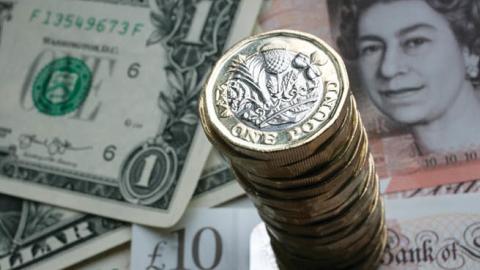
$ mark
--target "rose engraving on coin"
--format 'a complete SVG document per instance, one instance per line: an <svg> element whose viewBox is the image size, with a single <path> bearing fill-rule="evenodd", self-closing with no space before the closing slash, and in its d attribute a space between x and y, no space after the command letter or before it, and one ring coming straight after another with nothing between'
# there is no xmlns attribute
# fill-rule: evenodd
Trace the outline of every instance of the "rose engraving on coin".
<svg viewBox="0 0 480 270"><path fill-rule="evenodd" d="M324 88L320 67L328 61L317 50L309 56L302 53L289 50L282 44L265 44L259 48L258 52L250 56L240 55L233 61L228 71L231 78L217 88L218 94L223 100L217 104L220 110L231 110L236 117L249 126L265 131L271 131L290 127L305 119L318 105L322 99Z"/></svg>
<svg viewBox="0 0 480 270"><path fill-rule="evenodd" d="M349 87L345 68L338 55L324 42L313 36L292 31L273 31L249 38L239 43L229 50L217 63L206 84L204 94L205 104L205 112L213 132L224 138L236 149L247 154L251 151L269 153L294 148L299 155L307 155L334 132L340 123L338 119L342 118L340 109L345 104Z"/></svg>
<svg viewBox="0 0 480 270"><path fill-rule="evenodd" d="M199 99L199 113L202 125L208 138L226 157L238 182L253 202L266 226L276 263L280 269L376 269L380 262L387 240L383 203L373 158L369 152L367 135L356 106L355 98L351 95L345 67L341 58L324 42L309 34L288 30L280 30L265 33L248 38L231 48L216 64Z"/></svg>

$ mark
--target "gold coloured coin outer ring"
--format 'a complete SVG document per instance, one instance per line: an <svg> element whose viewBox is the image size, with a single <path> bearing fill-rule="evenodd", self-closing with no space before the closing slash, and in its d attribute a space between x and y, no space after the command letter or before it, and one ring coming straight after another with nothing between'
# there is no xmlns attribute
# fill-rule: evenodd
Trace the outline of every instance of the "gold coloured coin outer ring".
<svg viewBox="0 0 480 270"><path fill-rule="evenodd" d="M370 270L374 269L378 266L386 244L386 227L384 221L383 221L376 235L365 249L368 252L360 252L362 253L366 253L360 261L356 258L351 258L347 257L348 253L342 253L346 256L341 256L337 262L331 262L322 258L316 260L298 256L293 254L291 251L287 251L280 242L272 238L271 243L272 247L277 258L277 262L281 270L282 269L301 269L305 270L330 269L332 270L339 269L345 270L350 269L361 269Z"/></svg>
<svg viewBox="0 0 480 270"><path fill-rule="evenodd" d="M274 167L275 166L269 166L267 162L262 163L265 166L253 166L241 160L236 160L232 158L232 163L236 164L238 168L240 168L253 174L260 177L277 178L285 177L287 174L289 178L295 178L312 170L328 163L339 154L348 143L354 135L357 135L359 128L358 114L356 110L354 111L351 104L353 100L353 96L348 103L347 101L348 106L345 106L348 112L340 127L334 135L330 138L311 156L305 158L305 159L287 165Z"/></svg>
<svg viewBox="0 0 480 270"><path fill-rule="evenodd" d="M363 198L367 200L360 203L355 203L351 205L332 219L330 220L315 222L307 225L295 225L277 222L262 215L268 225L275 228L277 230L294 235L309 237L324 237L335 233L340 230L342 230L349 226L351 221L361 219L361 218L365 212L369 212L374 201L375 197Z"/></svg>
<svg viewBox="0 0 480 270"><path fill-rule="evenodd" d="M327 134L329 129L336 124L338 127L341 121L337 121L345 105L349 91L349 81L347 75L346 68L340 56L326 43L313 35L297 31L287 30L277 30L268 32L250 37L238 43L226 52L218 61L211 73L204 89L206 108L206 113L211 123L214 130L220 135L225 138L228 144L234 146L239 151L247 155L257 156L263 153L265 157L272 159L285 156L286 152L291 156L299 156L293 160L301 160L298 157L310 156L318 147L312 147L311 144L319 145L321 140L322 134ZM339 91L336 103L327 120L320 124L317 130L313 131L296 141L289 141L288 131L294 128L278 131L277 137L281 142L277 144L261 144L249 142L232 135L230 130L222 123L217 112L215 102L216 89L221 78L225 75L225 71L235 57L244 51L255 43L259 44L271 38L278 38L284 41L292 41L296 39L300 43L310 43L326 55L334 67L336 75L335 81L339 83L338 87ZM306 118L294 127L299 127L310 119ZM240 124L241 121L232 116L229 118L235 118ZM326 141L330 136L325 136Z"/></svg>
<svg viewBox="0 0 480 270"><path fill-rule="evenodd" d="M329 252L325 252L324 255L331 258L330 260L320 256L316 256L313 258L303 256L302 251L297 248L293 250L286 248L282 242L277 240L270 234L272 247L277 257L277 262L285 267L289 265L291 266L295 266L295 268L284 268L287 269L296 269L302 266L301 269L377 269L372 266L377 266L383 253L386 243L386 226L383 213L384 209L381 201L377 208L382 213L379 225L373 226L375 232L373 236L365 237L369 240L364 247L359 247L357 252L345 252L343 248L338 248L339 254L328 256ZM305 247L310 250L312 246L310 245ZM332 249L333 253L336 249Z"/></svg>
<svg viewBox="0 0 480 270"><path fill-rule="evenodd" d="M298 163L307 162L312 155L317 155L324 156L324 153L328 153L325 148L329 148L328 142L334 139L337 135L339 130L348 118L346 114L351 113L355 114L355 118L358 118L354 97L349 93L350 99L341 110L338 117L328 129L313 141L303 148L304 153L311 153L310 155L304 154L295 154L296 149L274 152L269 152L251 151L239 148L234 145L229 144L226 138L213 129L213 124L206 110L205 91L200 94L199 103L199 114L202 126L210 142L220 149L233 162L242 163L246 166L255 167L282 167ZM352 112L352 107L356 108ZM304 150L307 146L309 150Z"/></svg>
<svg viewBox="0 0 480 270"><path fill-rule="evenodd" d="M247 179L248 179L261 185L267 186L278 189L286 189L305 186L318 184L326 181L325 179L335 173L341 168L346 166L356 158L351 151L356 151L355 147L351 149L345 148L341 154L328 164L325 164L311 172L291 179L287 178L280 179L261 177L255 175L247 171L240 172ZM357 143L355 146L364 146L365 150L362 150L362 156L367 155L368 149L368 139L365 131L362 127L362 136L354 138L364 140L364 142L359 144ZM235 166L236 170L240 169Z"/></svg>

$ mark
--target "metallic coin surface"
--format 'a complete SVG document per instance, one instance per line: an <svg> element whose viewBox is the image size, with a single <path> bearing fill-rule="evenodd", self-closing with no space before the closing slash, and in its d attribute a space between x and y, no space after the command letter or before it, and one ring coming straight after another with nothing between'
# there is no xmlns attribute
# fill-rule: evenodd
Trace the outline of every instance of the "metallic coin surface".
<svg viewBox="0 0 480 270"><path fill-rule="evenodd" d="M261 177L279 178L287 175L292 178L297 177L310 171L326 164L331 161L334 157L340 155L350 141L355 138L358 138L358 133L360 128L359 123L359 117L357 111L353 109L354 103L353 99L349 99L348 105L344 108L348 110L346 116L336 134L330 138L313 154L299 161L293 162L285 165L275 166L270 162L263 162L263 166L260 166L247 161L238 159L233 157L232 160L236 167Z"/></svg>
<svg viewBox="0 0 480 270"><path fill-rule="evenodd" d="M235 45L218 61L207 81L199 101L199 112L201 123L209 140L228 160L239 183L253 202L265 223L280 269L372 269L377 266L386 243L386 230L383 202L372 156L369 152L368 137L350 90L343 62L333 50L322 41L311 35L294 31L283 30L269 32L248 38Z"/></svg>
<svg viewBox="0 0 480 270"><path fill-rule="evenodd" d="M322 134L337 122L348 96L348 81L344 65L337 53L321 40L311 35L294 31L272 31L249 38L237 44L218 61L209 78L204 91L206 110L214 130L230 144L241 152L253 154L257 152L270 153L273 158L276 152L292 149L292 154L302 156L306 154L304 150L313 150L317 148L311 146L322 139Z"/></svg>
<svg viewBox="0 0 480 270"><path fill-rule="evenodd" d="M240 171L239 174L243 175L247 178L259 184L280 188L288 188L286 189L297 187L318 184L328 180L327 179L343 168L347 166L349 162L354 162L356 153L359 153L360 157L366 157L368 152L368 147L366 133L363 127L360 131L361 135L353 137L351 141L347 144L337 156L327 164L325 164L294 178L288 178L288 174L281 178L275 178L261 177L246 171Z"/></svg>

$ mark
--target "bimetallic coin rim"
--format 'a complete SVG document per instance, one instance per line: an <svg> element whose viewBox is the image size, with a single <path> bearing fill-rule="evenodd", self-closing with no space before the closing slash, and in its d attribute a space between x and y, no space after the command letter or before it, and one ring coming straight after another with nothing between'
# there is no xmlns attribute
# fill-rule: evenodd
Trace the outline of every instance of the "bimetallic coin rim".
<svg viewBox="0 0 480 270"><path fill-rule="evenodd" d="M254 203L255 204L262 219L269 220L268 224L275 224L298 225L304 226L332 219L341 215L353 205L357 205L368 199L378 193L379 186L378 181L375 181L375 173L371 171L371 175L365 180L357 197L349 198L349 202L345 201L345 203L339 207L331 210L325 213L302 217L286 217L275 213L275 211L265 211L267 206L260 201L257 195L255 198L251 198Z"/></svg>
<svg viewBox="0 0 480 270"><path fill-rule="evenodd" d="M263 167L259 166L255 166L251 163L244 164L243 160L236 160L235 158L231 158L232 162L236 167L259 177L272 178L281 178L287 175L292 179L300 176L312 170L317 167L327 164L340 155L344 147L346 147L350 139L355 136L358 129L359 117L357 112L352 110L353 103L350 101L347 103L352 103L345 107L348 111L346 116L336 134L327 140L324 144L320 146L318 150L304 159L282 166L273 166L265 162Z"/></svg>
<svg viewBox="0 0 480 270"><path fill-rule="evenodd" d="M345 65L339 54L330 46L324 41L313 35L298 31L290 30L275 30L252 36L239 42L229 49L217 62L210 75L204 88L206 111L213 128L215 130L225 138L228 144L236 145L248 150L258 152L276 152L294 149L300 146L308 144L316 139L332 126L340 116L349 95L350 89L349 81ZM272 37L281 37L296 38L310 43L324 53L334 65L339 82L339 92L335 108L330 113L329 118L323 122L317 130L310 133L298 141L291 142L287 142L280 144L262 144L246 142L245 140L232 136L217 115L214 102L217 83L217 78L221 77L226 64L237 55L238 52L258 40L265 39ZM298 127L309 119L308 118L297 124ZM287 133L288 129L280 132ZM242 122L238 118L237 122Z"/></svg>
<svg viewBox="0 0 480 270"><path fill-rule="evenodd" d="M360 218L363 214L364 211L369 211L370 207L370 199L372 203L376 196L379 196L379 185L376 175L374 179L366 180L366 183L372 183L374 186L370 188L368 184L365 186L364 193L351 204L347 206L339 212L334 215L325 216L323 219L313 220L297 220L297 222L292 222L292 219L288 220L278 220L278 218L272 217L263 212L259 209L259 214L266 222L269 226L273 226L281 230L290 231L296 231L300 234L302 234L302 228L307 228L311 231L317 232L319 236L329 234L334 232L339 228L343 228L349 224L351 219ZM247 195L252 196L248 192ZM335 221L331 220L335 217ZM357 202L364 202L362 203L355 203Z"/></svg>
<svg viewBox="0 0 480 270"><path fill-rule="evenodd" d="M356 228L349 228L349 234L343 235L336 240L322 237L300 237L287 234L281 234L277 233L268 226L267 229L274 239L283 243L286 248L297 250L308 245L309 247L309 251L301 255L305 256L308 254L312 256L315 255L318 259L320 254L330 255L327 257L338 257L344 252L354 254L361 252L363 249L371 244L375 245L376 241L382 236L381 231L385 224L382 201L379 197L375 203L372 212L369 213L368 217L364 217L356 226Z"/></svg>
<svg viewBox="0 0 480 270"><path fill-rule="evenodd" d="M271 219L268 216L264 216L260 211L261 218L269 221L268 225L278 230L284 231L294 235L309 237L322 237L334 233L340 229L345 229L349 224L348 222L353 219L357 219L362 217L363 213L369 212L376 196L379 196L378 183L376 183L377 192L369 198L365 197L361 200L363 203L356 203L350 206L341 213L335 217L335 221L321 221L303 225L298 225L288 224Z"/></svg>
<svg viewBox="0 0 480 270"><path fill-rule="evenodd" d="M325 177L331 176L338 172L342 165L346 166L357 158L353 153L356 152L355 147L364 147L365 155L367 155L368 150L366 130L362 127L361 131L362 135L355 138L360 140L351 150L344 151L327 164L322 165L322 168L318 168L302 175L291 179L285 178L281 178L261 177L253 174L247 171L241 173L245 178L262 185L280 189L286 189L310 185L315 185L325 181ZM344 160L344 158L351 158L348 160ZM238 169L235 165L235 163L231 163ZM362 139L365 142L361 142ZM349 154L353 154L350 157ZM342 161L342 164L338 163Z"/></svg>

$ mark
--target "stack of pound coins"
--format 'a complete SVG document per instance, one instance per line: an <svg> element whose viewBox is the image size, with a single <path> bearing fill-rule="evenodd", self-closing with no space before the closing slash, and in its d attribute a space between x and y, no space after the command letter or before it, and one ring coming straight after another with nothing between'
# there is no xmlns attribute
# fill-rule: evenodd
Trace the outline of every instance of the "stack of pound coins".
<svg viewBox="0 0 480 270"><path fill-rule="evenodd" d="M386 244L386 230L383 203L379 195L379 185L373 161L368 149L367 136L350 90L345 67L337 53L322 41L311 35L294 31L283 30L269 32L248 38L235 45L218 61L206 83L199 101L199 112L202 125L210 141L229 161L238 181L254 203L266 225L274 252L280 269L375 269L378 265Z"/></svg>

